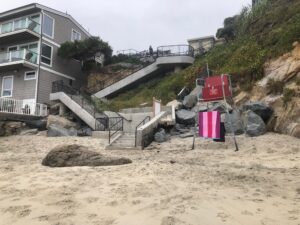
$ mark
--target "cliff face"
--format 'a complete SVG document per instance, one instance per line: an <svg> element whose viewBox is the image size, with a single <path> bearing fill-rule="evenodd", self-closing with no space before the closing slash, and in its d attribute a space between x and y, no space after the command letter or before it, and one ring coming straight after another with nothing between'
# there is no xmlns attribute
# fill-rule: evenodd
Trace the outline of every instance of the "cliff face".
<svg viewBox="0 0 300 225"><path fill-rule="evenodd" d="M274 113L273 117L269 123L269 130L289 135L300 138L300 43L294 43L294 50L278 58L265 63L264 68L264 78L258 82L250 93L242 92L235 98L237 103L240 104L246 101L263 101L274 109ZM278 81L283 85L282 89L287 90L291 93L288 100L284 93L271 94L267 82L271 80Z"/></svg>

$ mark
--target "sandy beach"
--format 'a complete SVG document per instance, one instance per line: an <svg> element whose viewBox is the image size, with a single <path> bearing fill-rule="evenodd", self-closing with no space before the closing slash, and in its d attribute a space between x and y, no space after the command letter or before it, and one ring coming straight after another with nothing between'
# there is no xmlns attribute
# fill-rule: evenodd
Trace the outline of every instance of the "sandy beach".
<svg viewBox="0 0 300 225"><path fill-rule="evenodd" d="M300 225L300 140L287 136L270 133L263 136L252 138L242 136L238 137L240 152L234 152L232 142L217 143L207 140L196 139L196 150L190 151L192 139L173 138L168 142L161 144L154 143L143 151L104 151L104 140L74 137L49 138L42 136L16 136L0 138L0 225L123 225L218 225L222 224L235 225ZM54 147L61 144L75 144L85 145L92 150L106 155L127 157L133 160L132 164L120 166L89 168L91 167L51 168L42 166L41 162L45 155Z"/></svg>

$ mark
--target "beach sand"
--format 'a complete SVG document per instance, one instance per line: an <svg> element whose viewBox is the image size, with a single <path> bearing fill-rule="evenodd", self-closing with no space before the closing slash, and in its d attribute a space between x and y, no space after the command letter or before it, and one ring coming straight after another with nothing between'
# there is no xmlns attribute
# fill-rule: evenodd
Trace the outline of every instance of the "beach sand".
<svg viewBox="0 0 300 225"><path fill-rule="evenodd" d="M263 136L252 138L241 136L237 138L241 152L235 152L231 140L225 143L217 143L207 140L196 139L196 150L190 150L192 139L173 138L168 142L160 144L154 143L143 151L104 151L105 140L89 138L72 137L50 138L39 136L16 136L0 138L0 225L74 225L215 225L225 224L234 225L300 225L300 140L279 134L269 133ZM92 150L106 155L127 157L133 160L132 164L108 167L96 167L50 168L42 166L41 162L45 155L54 147L61 144L75 144L85 145Z"/></svg>

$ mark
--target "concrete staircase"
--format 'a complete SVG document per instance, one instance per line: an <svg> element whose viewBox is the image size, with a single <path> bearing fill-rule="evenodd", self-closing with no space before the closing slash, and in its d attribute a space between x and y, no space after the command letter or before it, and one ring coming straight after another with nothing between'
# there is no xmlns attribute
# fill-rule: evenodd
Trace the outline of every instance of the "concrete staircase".
<svg viewBox="0 0 300 225"><path fill-rule="evenodd" d="M168 69L172 68L175 70L193 64L194 60L193 51L190 46L162 46L158 50L159 54L156 56L156 60L151 64L123 78L113 83L103 87L104 88L93 95L98 98L104 98L111 95L132 84L143 78L156 74L159 69L164 68L168 68ZM175 52L171 50L175 47L179 49L182 47L189 47L184 51Z"/></svg>
<svg viewBox="0 0 300 225"><path fill-rule="evenodd" d="M64 84L60 82L54 82L52 86L52 92L50 95L50 101L59 101L68 108L75 114L91 128L94 130L105 130L105 125L100 122L109 117L102 112L98 111L96 107L92 103L92 102L84 97L76 90L71 87Z"/></svg>
<svg viewBox="0 0 300 225"><path fill-rule="evenodd" d="M108 150L139 150L142 148L135 147L135 134L133 133L124 133L120 135L118 135L120 136L104 149Z"/></svg>

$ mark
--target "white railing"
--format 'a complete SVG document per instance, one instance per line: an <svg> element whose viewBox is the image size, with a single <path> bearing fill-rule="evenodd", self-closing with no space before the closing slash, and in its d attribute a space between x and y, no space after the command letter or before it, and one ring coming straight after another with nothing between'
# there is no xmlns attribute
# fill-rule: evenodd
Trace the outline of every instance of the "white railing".
<svg viewBox="0 0 300 225"><path fill-rule="evenodd" d="M27 29L39 34L41 33L41 25L35 21L27 17L27 18L16 19L12 21L2 23L1 25L0 23L0 34L8 33L13 32L18 30Z"/></svg>
<svg viewBox="0 0 300 225"><path fill-rule="evenodd" d="M23 115L38 116L43 117L48 115L48 113L47 106L43 104L37 103L31 102L33 101L23 100L19 100L8 98L0 98L0 112L7 113Z"/></svg>
<svg viewBox="0 0 300 225"><path fill-rule="evenodd" d="M38 54L32 51L26 49L22 49L22 50L13 51L5 52L0 52L0 64L3 63L14 62L22 60L24 60L31 63L36 64L37 64L38 58Z"/></svg>

